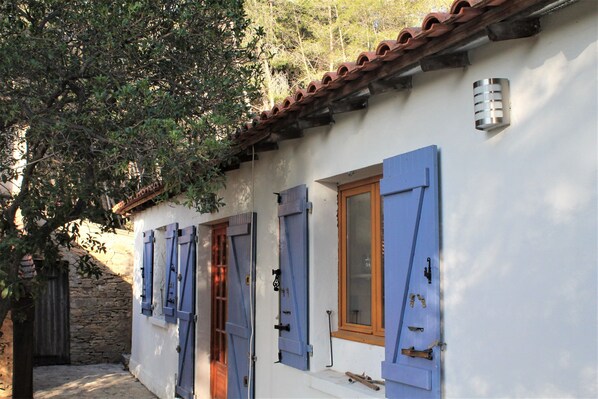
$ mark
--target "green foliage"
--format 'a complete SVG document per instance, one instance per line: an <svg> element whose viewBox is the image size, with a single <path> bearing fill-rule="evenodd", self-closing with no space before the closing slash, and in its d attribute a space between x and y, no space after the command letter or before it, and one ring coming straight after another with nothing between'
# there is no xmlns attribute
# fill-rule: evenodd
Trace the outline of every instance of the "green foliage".
<svg viewBox="0 0 598 399"><path fill-rule="evenodd" d="M374 51L376 46L381 40L396 39L401 29L407 26L420 26L424 16L430 11L448 9L452 0L256 0L248 0L246 4L247 12L255 25L262 27L265 34L264 39L265 49L270 58L263 58L264 83L263 92L265 99L263 107L271 107L299 87L306 87L311 80L321 79L325 72L334 70L343 62L356 60L361 51Z"/></svg>
<svg viewBox="0 0 598 399"><path fill-rule="evenodd" d="M92 220L110 229L115 226L115 215L111 212L108 199L124 199L149 183L160 179L166 188L165 197L187 192L184 203L203 211L212 210L222 204L213 194L225 181L218 165L231 157L230 133L248 118L249 105L258 95L259 70L256 58L257 36L246 36L249 23L240 0L119 0L0 0L0 280L3 296L16 295L18 262L24 254L43 255L48 264L58 259L58 246L71 247L77 239L95 250L102 248L96 237L80 237L78 220ZM81 273L94 276L99 271L83 256L78 267Z"/></svg>

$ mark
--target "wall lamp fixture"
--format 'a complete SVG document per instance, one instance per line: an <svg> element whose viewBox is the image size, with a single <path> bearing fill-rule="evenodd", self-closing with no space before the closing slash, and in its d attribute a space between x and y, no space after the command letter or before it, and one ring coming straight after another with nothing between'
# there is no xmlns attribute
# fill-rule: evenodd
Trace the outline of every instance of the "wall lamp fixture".
<svg viewBox="0 0 598 399"><path fill-rule="evenodd" d="M508 126L510 122L509 82L509 80L504 78L490 78L477 81L473 83L475 122L475 128L479 130L488 131L501 127Z"/></svg>

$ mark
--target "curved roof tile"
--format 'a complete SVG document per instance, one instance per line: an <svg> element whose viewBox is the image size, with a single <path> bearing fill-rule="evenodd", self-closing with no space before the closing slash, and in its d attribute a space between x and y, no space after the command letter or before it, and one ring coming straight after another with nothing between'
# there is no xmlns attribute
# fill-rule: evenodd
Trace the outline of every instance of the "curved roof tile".
<svg viewBox="0 0 598 399"><path fill-rule="evenodd" d="M360 75L358 65L354 62L345 62L340 65L337 70L337 76L342 77L344 81L348 81L357 79Z"/></svg>
<svg viewBox="0 0 598 399"><path fill-rule="evenodd" d="M369 71L376 69L380 66L379 62L379 58L376 52L369 51L360 53L357 59L356 63L360 68L360 70L364 72Z"/></svg>
<svg viewBox="0 0 598 399"><path fill-rule="evenodd" d="M402 29L397 38L397 41L403 49L412 50L426 43L427 40L422 35L422 29L418 27L407 27Z"/></svg>
<svg viewBox="0 0 598 399"><path fill-rule="evenodd" d="M449 20L451 14L447 13L430 13L424 18L422 25L422 29L425 33L427 37L435 37L440 36L446 33L454 28L454 25L444 24L445 21Z"/></svg>
<svg viewBox="0 0 598 399"><path fill-rule="evenodd" d="M459 23L463 23L468 21L476 17L482 13L482 10L477 8L472 8L471 1L463 0L455 0L452 5L450 11L453 21Z"/></svg>

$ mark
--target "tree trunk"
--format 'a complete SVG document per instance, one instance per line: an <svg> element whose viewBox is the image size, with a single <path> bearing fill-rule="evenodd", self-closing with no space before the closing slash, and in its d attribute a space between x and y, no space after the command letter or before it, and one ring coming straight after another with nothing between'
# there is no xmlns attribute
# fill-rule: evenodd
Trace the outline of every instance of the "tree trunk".
<svg viewBox="0 0 598 399"><path fill-rule="evenodd" d="M26 399L33 398L33 365L34 333L34 319L35 315L33 298L28 294L19 300L14 302L13 308L14 342L13 346L14 350L13 377L13 398Z"/></svg>

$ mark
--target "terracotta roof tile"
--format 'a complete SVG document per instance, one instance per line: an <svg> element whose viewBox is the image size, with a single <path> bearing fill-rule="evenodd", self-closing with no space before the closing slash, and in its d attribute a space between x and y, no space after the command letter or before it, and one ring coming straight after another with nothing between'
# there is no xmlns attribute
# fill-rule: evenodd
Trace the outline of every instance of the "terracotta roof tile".
<svg viewBox="0 0 598 399"><path fill-rule="evenodd" d="M422 29L418 27L407 27L402 29L397 38L398 46L403 49L408 50L413 50L421 46L427 42L427 39L422 34Z"/></svg>
<svg viewBox="0 0 598 399"><path fill-rule="evenodd" d="M427 37L436 37L445 34L456 27L450 24L443 23L450 19L451 14L447 13L429 13L423 21L422 25L422 29L425 33Z"/></svg>
<svg viewBox="0 0 598 399"><path fill-rule="evenodd" d="M482 13L482 10L478 8L473 8L471 5L471 1L463 0L456 0L452 5L450 12L452 16L452 20L456 23L464 23L478 16Z"/></svg>
<svg viewBox="0 0 598 399"><path fill-rule="evenodd" d="M379 57L376 52L369 51L360 53L357 59L356 64L359 66L361 71L365 72L370 71L376 69L380 66L380 61Z"/></svg>

